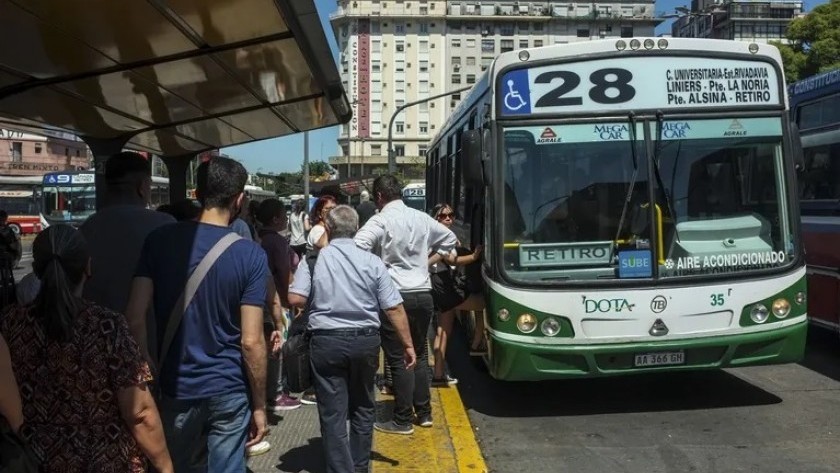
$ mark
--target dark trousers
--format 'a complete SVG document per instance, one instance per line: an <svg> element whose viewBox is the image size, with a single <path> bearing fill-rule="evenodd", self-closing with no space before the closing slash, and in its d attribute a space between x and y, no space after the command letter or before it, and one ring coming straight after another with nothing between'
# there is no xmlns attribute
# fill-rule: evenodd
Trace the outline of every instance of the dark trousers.
<svg viewBox="0 0 840 473"><path fill-rule="evenodd" d="M418 361L412 372L405 369L404 348L389 320L383 316L381 332L383 349L392 373L395 403L394 410L394 421L403 425L411 425L414 413L419 417L431 414L428 354L426 337L434 311L433 301L430 292L401 293L408 318L410 333Z"/></svg>
<svg viewBox="0 0 840 473"><path fill-rule="evenodd" d="M356 331L315 331L310 341L310 357L323 443L328 473L367 472L371 454L373 430L376 414L374 391L380 345L380 337L376 329L364 329L361 334ZM350 420L350 431L348 436L347 424Z"/></svg>

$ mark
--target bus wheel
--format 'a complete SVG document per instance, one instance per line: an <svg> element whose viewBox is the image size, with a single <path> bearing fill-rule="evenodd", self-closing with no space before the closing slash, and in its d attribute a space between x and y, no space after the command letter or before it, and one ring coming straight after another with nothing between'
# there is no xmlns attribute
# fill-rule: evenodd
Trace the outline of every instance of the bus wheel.
<svg viewBox="0 0 840 473"><path fill-rule="evenodd" d="M10 228L18 237L22 235L22 231L21 226L15 223L12 223L8 225Z"/></svg>

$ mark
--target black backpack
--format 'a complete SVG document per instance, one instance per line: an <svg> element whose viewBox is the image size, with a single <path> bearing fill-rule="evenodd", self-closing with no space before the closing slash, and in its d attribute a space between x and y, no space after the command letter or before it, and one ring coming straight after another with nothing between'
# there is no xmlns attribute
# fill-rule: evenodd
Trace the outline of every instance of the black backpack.
<svg viewBox="0 0 840 473"><path fill-rule="evenodd" d="M305 262L309 266L310 276L310 292L302 314L292 320L288 332L288 338L282 348L283 367L286 372L287 380L287 388L292 392L303 392L312 386L310 359L309 334L306 330L309 318L309 314L314 296L314 272L318 251L308 251L305 256Z"/></svg>

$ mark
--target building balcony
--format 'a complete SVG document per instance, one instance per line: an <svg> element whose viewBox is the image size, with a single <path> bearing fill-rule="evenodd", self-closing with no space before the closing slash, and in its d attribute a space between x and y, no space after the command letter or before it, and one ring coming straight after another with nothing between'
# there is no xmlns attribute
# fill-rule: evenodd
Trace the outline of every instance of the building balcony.
<svg viewBox="0 0 840 473"><path fill-rule="evenodd" d="M441 18L447 14L444 9L439 7L434 9L427 6L418 6L407 8L395 8L391 7L387 8L375 7L367 2L360 1L358 6L344 8L340 7L334 12L330 13L329 17L331 21L349 17L410 17Z"/></svg>

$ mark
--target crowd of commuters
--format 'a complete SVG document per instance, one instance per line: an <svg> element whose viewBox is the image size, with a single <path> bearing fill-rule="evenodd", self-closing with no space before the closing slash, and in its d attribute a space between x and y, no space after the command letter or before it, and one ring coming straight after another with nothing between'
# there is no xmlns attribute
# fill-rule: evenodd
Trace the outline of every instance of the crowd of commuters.
<svg viewBox="0 0 840 473"><path fill-rule="evenodd" d="M317 405L328 472L369 472L373 429L392 434L412 434L415 425L432 427L430 384L450 385L457 381L446 373L444 358L456 310L481 310L480 286L455 276L456 266L476 267L482 247L464 251L451 229L452 208L442 203L430 215L403 205L399 180L389 175L378 177L356 210L323 195L308 213L303 202L295 202L289 214L277 198L249 203L243 194L248 174L240 163L220 156L200 165L197 172L196 203L185 199L154 211L147 208L151 181L147 160L135 153L119 153L106 162L107 204L77 230L65 225L50 226L32 242L33 264L25 290L0 314L0 421L19 436L39 461L43 471L178 471L245 472L247 456L269 452L267 410L278 412L299 408L302 403ZM309 341L313 388L297 397L289 392L287 374L279 353L293 323L304 324ZM395 401L393 418L377 424L374 387L382 349ZM433 329L435 366L431 381L426 338Z"/></svg>

